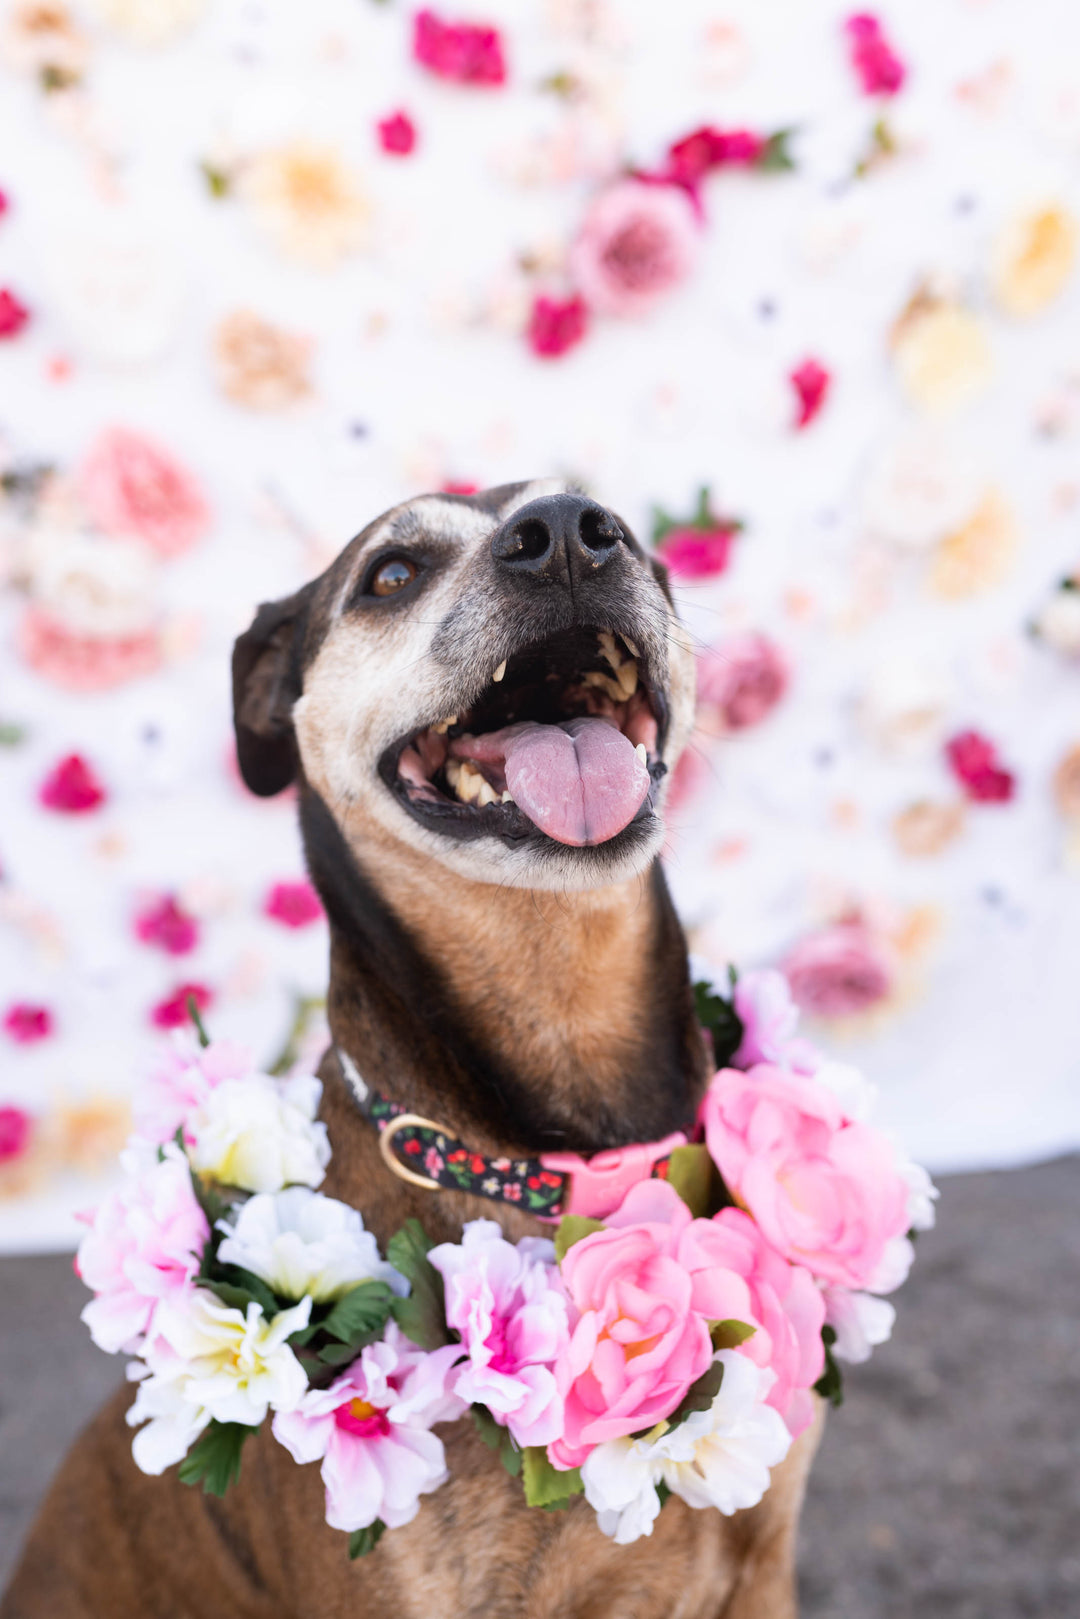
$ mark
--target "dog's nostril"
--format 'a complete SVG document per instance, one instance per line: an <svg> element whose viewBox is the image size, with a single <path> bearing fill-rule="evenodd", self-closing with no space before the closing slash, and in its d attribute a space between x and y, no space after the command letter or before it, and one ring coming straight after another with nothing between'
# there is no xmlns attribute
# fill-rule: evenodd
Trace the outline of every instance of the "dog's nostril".
<svg viewBox="0 0 1080 1619"><path fill-rule="evenodd" d="M552 544L552 536L546 524L539 519L530 518L519 524L513 531L513 538L517 541L516 554L524 560L539 560L546 555Z"/></svg>
<svg viewBox="0 0 1080 1619"><path fill-rule="evenodd" d="M579 521L579 537L582 545L590 552L605 552L613 548L623 537L622 531L608 513L598 507L589 507L582 511Z"/></svg>

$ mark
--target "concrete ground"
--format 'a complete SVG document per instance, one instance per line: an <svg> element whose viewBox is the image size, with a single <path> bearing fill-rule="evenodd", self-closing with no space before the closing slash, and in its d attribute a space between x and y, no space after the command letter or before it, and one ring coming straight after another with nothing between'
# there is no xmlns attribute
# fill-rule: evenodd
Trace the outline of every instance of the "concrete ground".
<svg viewBox="0 0 1080 1619"><path fill-rule="evenodd" d="M811 1481L800 1556L803 1619L1061 1619L1080 1614L1080 1159L1067 1159L1033 1169L946 1179L937 1230L921 1238L914 1275L901 1294L897 1335L867 1366L848 1369L846 1406L833 1416ZM66 1258L0 1259L0 1588L9 1573L34 1509L70 1439L122 1375L122 1365L94 1349L77 1316L85 1295Z"/></svg>

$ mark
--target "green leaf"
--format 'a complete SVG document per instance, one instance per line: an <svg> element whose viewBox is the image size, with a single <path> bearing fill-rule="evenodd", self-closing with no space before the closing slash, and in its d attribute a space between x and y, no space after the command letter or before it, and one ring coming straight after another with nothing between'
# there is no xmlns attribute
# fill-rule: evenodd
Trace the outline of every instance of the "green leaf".
<svg viewBox="0 0 1080 1619"><path fill-rule="evenodd" d="M194 994L190 993L186 997L185 1003L187 1013L196 1031L200 1047L204 1049L210 1045L210 1038L203 1023L197 1002Z"/></svg>
<svg viewBox="0 0 1080 1619"><path fill-rule="evenodd" d="M716 1171L706 1147L702 1143L677 1147L671 1153L667 1180L687 1205L695 1217L704 1218L714 1213Z"/></svg>
<svg viewBox="0 0 1080 1619"><path fill-rule="evenodd" d="M342 1367L356 1359L362 1344L349 1344L335 1343L326 1346L319 1351L317 1358L321 1364L333 1367ZM372 1341L374 1335L370 1335L368 1341Z"/></svg>
<svg viewBox="0 0 1080 1619"><path fill-rule="evenodd" d="M788 144L796 129L792 127L776 131L767 140L754 165L760 172L773 173L792 171L796 166Z"/></svg>
<svg viewBox="0 0 1080 1619"><path fill-rule="evenodd" d="M652 516L652 540L655 545L665 538L668 533L677 526L675 521L661 507L653 507Z"/></svg>
<svg viewBox="0 0 1080 1619"><path fill-rule="evenodd" d="M246 1439L257 1430L253 1427L237 1423L221 1423L214 1418L180 1464L178 1477L186 1484L193 1485L201 1481L205 1493L223 1497L228 1486L239 1478L241 1467L241 1450Z"/></svg>
<svg viewBox="0 0 1080 1619"><path fill-rule="evenodd" d="M271 1289L259 1277L239 1267L225 1266L220 1268L220 1275L204 1278L202 1283L229 1307L238 1309L245 1314L249 1305L253 1302L259 1304L268 1322L282 1309Z"/></svg>
<svg viewBox="0 0 1080 1619"><path fill-rule="evenodd" d="M669 1486L662 1480L655 1485L656 1493L660 1503L661 1508L671 1496L672 1492Z"/></svg>
<svg viewBox="0 0 1080 1619"><path fill-rule="evenodd" d="M566 1508L573 1496L582 1492L583 1486L579 1469L561 1471L555 1468L548 1459L546 1449L540 1446L527 1446L522 1452L522 1476L527 1505L555 1509Z"/></svg>
<svg viewBox="0 0 1080 1619"><path fill-rule="evenodd" d="M720 1389L723 1380L724 1368L722 1361L714 1360L702 1375L690 1388L680 1404L667 1420L670 1426L676 1426L693 1413L709 1410Z"/></svg>
<svg viewBox="0 0 1080 1619"><path fill-rule="evenodd" d="M698 499L693 520L693 526L706 530L716 526L710 507L710 487L706 485L699 488Z"/></svg>
<svg viewBox="0 0 1080 1619"><path fill-rule="evenodd" d="M836 1341L835 1329L826 1324L822 1329L825 1357L825 1369L822 1375L813 1386L815 1392L825 1399L835 1408L839 1408L843 1403L843 1381L842 1374L832 1351L832 1347Z"/></svg>
<svg viewBox="0 0 1080 1619"><path fill-rule="evenodd" d="M322 1324L327 1334L345 1344L353 1344L373 1333L380 1332L385 1325L395 1296L385 1282L373 1279L361 1282L338 1300Z"/></svg>
<svg viewBox="0 0 1080 1619"><path fill-rule="evenodd" d="M709 1322L710 1334L714 1350L730 1349L735 1348L754 1335L756 1328L736 1319L725 1319L725 1320Z"/></svg>
<svg viewBox="0 0 1080 1619"><path fill-rule="evenodd" d="M8 748L17 746L25 740L27 733L24 727L15 722L0 722L0 747Z"/></svg>
<svg viewBox="0 0 1080 1619"><path fill-rule="evenodd" d="M508 1430L497 1423L488 1409L482 1405L474 1404L471 1411L479 1436L487 1447L498 1453L500 1461L510 1476L516 1477L521 1473L523 1453L514 1442Z"/></svg>
<svg viewBox="0 0 1080 1619"><path fill-rule="evenodd" d="M405 1299L394 1297L389 1310L402 1331L420 1348L432 1350L454 1341L446 1324L443 1278L428 1261L427 1254L433 1245L426 1235L419 1221L414 1218L409 1220L388 1242L387 1251L388 1260L410 1284L411 1292Z"/></svg>
<svg viewBox="0 0 1080 1619"><path fill-rule="evenodd" d="M386 1529L385 1523L380 1519L376 1519L373 1523L365 1528L351 1533L349 1543L349 1556L352 1561L374 1550Z"/></svg>
<svg viewBox="0 0 1080 1619"><path fill-rule="evenodd" d="M204 160L198 164L210 194L216 199L220 199L228 195L232 188L232 178L227 171Z"/></svg>
<svg viewBox="0 0 1080 1619"><path fill-rule="evenodd" d="M572 1215L566 1215L560 1222L555 1232L554 1243L557 1261L561 1262L571 1247L593 1233L606 1229L603 1222L589 1217Z"/></svg>
<svg viewBox="0 0 1080 1619"><path fill-rule="evenodd" d="M699 1023L712 1037L713 1055L717 1068L725 1067L742 1043L744 1029L733 1003L716 993L710 985L703 981L698 981L693 986L694 1006Z"/></svg>

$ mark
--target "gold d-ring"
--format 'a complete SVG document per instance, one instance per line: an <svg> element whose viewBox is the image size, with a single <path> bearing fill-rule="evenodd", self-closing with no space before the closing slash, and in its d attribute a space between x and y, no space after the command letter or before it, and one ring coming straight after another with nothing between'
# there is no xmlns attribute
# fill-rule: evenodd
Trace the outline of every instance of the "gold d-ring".
<svg viewBox="0 0 1080 1619"><path fill-rule="evenodd" d="M448 1134L442 1126L422 1116L412 1113L405 1113L394 1118L383 1127L379 1135L379 1150L388 1168L401 1179L422 1189L435 1190L442 1189L439 1182L428 1177L420 1175L407 1168L391 1151L391 1140L402 1128L419 1127L432 1130L441 1135Z"/></svg>

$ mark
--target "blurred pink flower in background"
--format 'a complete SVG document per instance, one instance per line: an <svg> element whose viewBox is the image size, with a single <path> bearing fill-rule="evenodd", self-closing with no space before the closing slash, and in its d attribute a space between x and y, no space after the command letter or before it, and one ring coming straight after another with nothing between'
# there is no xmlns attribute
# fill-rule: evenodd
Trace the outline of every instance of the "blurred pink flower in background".
<svg viewBox="0 0 1080 1619"><path fill-rule="evenodd" d="M0 1165L13 1162L28 1150L33 1132L33 1117L22 1108L12 1105L0 1106Z"/></svg>
<svg viewBox="0 0 1080 1619"><path fill-rule="evenodd" d="M289 882L278 882L271 887L264 903L263 910L265 915L291 929L304 928L323 917L323 909L317 893L310 883L301 880Z"/></svg>
<svg viewBox="0 0 1080 1619"><path fill-rule="evenodd" d="M428 8L414 15L413 54L416 61L435 75L463 84L496 86L505 83L506 67L501 36L497 29L489 25L464 22L445 22Z"/></svg>
<svg viewBox="0 0 1080 1619"><path fill-rule="evenodd" d="M155 1027L163 1029L180 1029L190 1025L189 998L193 1001L200 1014L207 1010L213 1001L213 992L203 984L193 982L180 984L174 991L151 1009L150 1018Z"/></svg>
<svg viewBox="0 0 1080 1619"><path fill-rule="evenodd" d="M16 1043L26 1045L36 1043L49 1037L53 1031L54 1023L53 1015L47 1007L27 1002L20 1002L12 1005L5 1014L3 1024L6 1033Z"/></svg>
<svg viewBox="0 0 1080 1619"><path fill-rule="evenodd" d="M87 761L80 754L71 754L60 760L46 777L39 790L39 801L44 807L60 813L71 814L87 813L99 807L106 799L106 790Z"/></svg>
<svg viewBox="0 0 1080 1619"><path fill-rule="evenodd" d="M189 549L202 537L210 522L210 511L197 480L181 463L149 439L126 428L110 428L101 433L85 459L80 473L80 494L92 519L108 534L137 537L163 558L173 557Z"/></svg>
<svg viewBox="0 0 1080 1619"><path fill-rule="evenodd" d="M677 527L670 530L656 548L657 554L676 577L687 579L703 579L715 577L726 570L732 545L740 526L719 524L711 529Z"/></svg>
<svg viewBox="0 0 1080 1619"><path fill-rule="evenodd" d="M417 143L417 132L414 122L405 111L399 110L376 122L376 129L382 150L388 154L399 156L405 156L412 153Z"/></svg>
<svg viewBox="0 0 1080 1619"><path fill-rule="evenodd" d="M589 305L602 313L619 316L633 316L647 312L659 298L679 285L692 269L700 246L700 231L691 202L680 188L669 185L649 185L629 178L610 186L594 200L571 252L571 270L577 286Z"/></svg>
<svg viewBox="0 0 1080 1619"><path fill-rule="evenodd" d="M199 939L199 925L195 918L184 912L173 895L167 894L152 900L137 913L134 923L136 935L142 942L161 949L172 955L182 955L194 949Z"/></svg>
<svg viewBox="0 0 1080 1619"><path fill-rule="evenodd" d="M884 34L880 21L873 13L852 14L843 25L850 42L851 60L864 92L869 95L895 95L902 87L906 77L906 67L890 46Z"/></svg>
<svg viewBox="0 0 1080 1619"><path fill-rule="evenodd" d="M27 610L18 628L18 646L27 664L41 676L68 690L82 692L103 691L155 672L163 662L161 636L154 630L120 636L104 637L82 634L69 628L45 609L31 605Z"/></svg>
<svg viewBox="0 0 1080 1619"><path fill-rule="evenodd" d="M544 358L558 357L579 344L585 337L588 327L588 309L584 299L577 295L559 301L542 294L535 298L530 315L527 334L530 347L537 356Z"/></svg>
<svg viewBox="0 0 1080 1619"><path fill-rule="evenodd" d="M5 340L15 337L30 320L30 311L9 288L0 288L0 338Z"/></svg>
<svg viewBox="0 0 1080 1619"><path fill-rule="evenodd" d="M735 636L708 649L698 657L698 697L699 713L705 729L725 731L746 729L761 722L783 697L788 687L790 677L787 664L777 647L763 634L754 632Z"/></svg>
<svg viewBox="0 0 1080 1619"><path fill-rule="evenodd" d="M866 928L861 923L841 923L812 934L797 944L782 963L781 968L789 983L794 1000L805 1011L821 1017L838 1017L862 1012L887 997L892 987L892 975L888 962Z"/></svg>
<svg viewBox="0 0 1080 1619"><path fill-rule="evenodd" d="M707 174L718 167L731 166L749 167L759 161L767 146L766 138L744 129L725 131L706 124L671 145L668 150L666 176L672 182L694 189Z"/></svg>
<svg viewBox="0 0 1080 1619"><path fill-rule="evenodd" d="M811 424L823 409L831 383L831 373L817 360L811 357L806 359L790 373L790 381L797 397L796 431L801 431Z"/></svg>
<svg viewBox="0 0 1080 1619"><path fill-rule="evenodd" d="M973 729L959 734L947 742L945 749L947 760L954 775L964 788L966 795L975 802L990 803L1006 803L1014 797L1016 784L1015 776L1001 766L995 744Z"/></svg>

